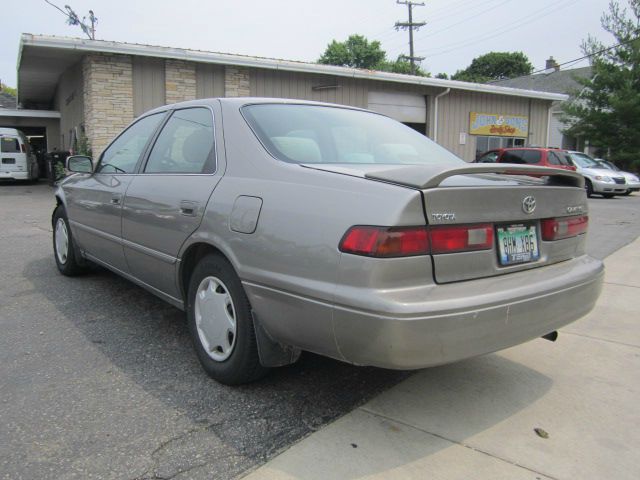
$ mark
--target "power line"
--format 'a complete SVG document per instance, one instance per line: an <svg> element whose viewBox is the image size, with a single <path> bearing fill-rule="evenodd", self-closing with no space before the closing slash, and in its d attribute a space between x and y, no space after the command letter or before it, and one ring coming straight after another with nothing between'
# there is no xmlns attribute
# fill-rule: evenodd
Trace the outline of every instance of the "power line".
<svg viewBox="0 0 640 480"><path fill-rule="evenodd" d="M514 23L510 28L500 30L494 34L486 36L478 36L469 38L460 42L451 44L451 48L447 48L444 50L433 51L433 53L421 52L427 56L432 57L439 56L469 45L485 41L491 39L538 20L567 7L577 2L579 0L569 0L569 1L559 6L555 4L556 8L549 10L549 6L548 6L537 11L532 15L537 15L534 19L530 16L526 17L519 22Z"/></svg>
<svg viewBox="0 0 640 480"><path fill-rule="evenodd" d="M442 19L447 18L453 15L459 18L460 13L455 12L451 13L448 8L447 10L448 14L437 16L439 15L434 15L428 14L429 22L430 25L439 24ZM464 8L465 14L476 10L487 10L487 4L478 5L477 0L473 0L475 5ZM396 41L387 46L390 49L395 49L405 42L398 42ZM464 2L457 5L459 7L467 7L468 2ZM419 36L415 39L416 43L426 36ZM488 4L494 1L501 1L499 0L488 0ZM439 30L440 31L447 30L445 29L447 28ZM430 32L427 37L432 35ZM470 19L475 17L471 16Z"/></svg>
<svg viewBox="0 0 640 480"><path fill-rule="evenodd" d="M426 38L431 37L470 20L475 20L480 16L490 12L512 1L513 0L505 0L500 3L489 8L483 7L483 10L481 12L465 18L455 23L448 25L442 29L431 32L416 39L417 40L422 40Z"/></svg>
<svg viewBox="0 0 640 480"><path fill-rule="evenodd" d="M630 39L591 53L578 58L561 63L554 66L559 67L563 66L572 65L583 60L596 56L624 45L640 39L640 37L635 37ZM543 73L549 69L545 68L534 71L529 74L510 78L509 80L531 76L536 74ZM495 80L486 83L495 83L501 80Z"/></svg>
<svg viewBox="0 0 640 480"><path fill-rule="evenodd" d="M395 29L407 29L409 32L409 36L410 56L402 55L402 58L410 60L411 66L411 74L415 76L416 70L415 62L423 60L425 57L418 57L414 55L414 50L413 31L418 29L426 24L426 22L413 22L412 10L414 6L424 6L424 3L419 3L408 0L396 0L396 4L407 5L408 11L408 22L395 22Z"/></svg>

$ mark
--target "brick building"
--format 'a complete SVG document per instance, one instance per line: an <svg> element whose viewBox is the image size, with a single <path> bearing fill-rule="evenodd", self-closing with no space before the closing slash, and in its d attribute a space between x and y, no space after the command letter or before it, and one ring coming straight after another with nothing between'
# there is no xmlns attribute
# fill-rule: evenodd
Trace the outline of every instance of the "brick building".
<svg viewBox="0 0 640 480"><path fill-rule="evenodd" d="M48 145L64 150L76 147L81 137L85 135L96 157L113 137L138 115L160 105L199 98L231 96L255 96L314 100L355 106L380 112L398 120L427 135L469 162L479 152L493 146L544 145L548 144L550 109L552 102L566 99L565 95L497 86L273 59L115 42L23 34L21 39L18 66L18 100L20 108L31 111L46 112L59 117L58 127L47 127ZM514 124L518 128L503 128Z"/></svg>

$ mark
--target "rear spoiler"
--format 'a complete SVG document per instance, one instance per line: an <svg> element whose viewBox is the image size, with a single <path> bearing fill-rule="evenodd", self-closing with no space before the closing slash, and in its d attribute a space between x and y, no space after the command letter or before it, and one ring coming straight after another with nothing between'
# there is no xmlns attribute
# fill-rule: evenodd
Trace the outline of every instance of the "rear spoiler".
<svg viewBox="0 0 640 480"><path fill-rule="evenodd" d="M411 187L423 189L437 188L446 178L459 175L480 174L523 175L538 177L542 177L546 185L566 186L584 188L584 176L572 171L547 167L513 164L470 164L459 167L453 167L446 165L407 165L391 169L368 172L364 176L368 178Z"/></svg>

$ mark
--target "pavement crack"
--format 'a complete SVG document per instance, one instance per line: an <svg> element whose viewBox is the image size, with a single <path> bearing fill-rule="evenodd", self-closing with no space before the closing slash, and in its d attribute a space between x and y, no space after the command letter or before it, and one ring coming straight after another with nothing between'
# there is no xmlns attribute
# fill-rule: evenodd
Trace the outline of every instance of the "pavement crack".
<svg viewBox="0 0 640 480"><path fill-rule="evenodd" d="M605 281L604 284L609 285L620 286L632 288L640 288L640 286L636 285L630 285L622 283L615 282L611 282Z"/></svg>
<svg viewBox="0 0 640 480"><path fill-rule="evenodd" d="M173 442L178 441L192 434L203 430L208 427L199 427L197 428L191 429L187 431L177 435L161 443L149 456L154 457L160 452L173 443Z"/></svg>
<svg viewBox="0 0 640 480"><path fill-rule="evenodd" d="M566 331L562 331L563 334L573 335L598 341L620 345L637 349L639 350L640 346L619 341L606 339L589 335L574 332Z"/></svg>
<svg viewBox="0 0 640 480"><path fill-rule="evenodd" d="M468 449L506 463L533 473L537 475L541 475L551 480L559 480L559 479L548 474L540 472L534 469L505 458L496 455L468 444L451 439L436 433L431 432L398 419L381 414L370 410L364 407L360 407L359 409L373 416L402 425L406 427L440 439L450 443L455 444Z"/></svg>

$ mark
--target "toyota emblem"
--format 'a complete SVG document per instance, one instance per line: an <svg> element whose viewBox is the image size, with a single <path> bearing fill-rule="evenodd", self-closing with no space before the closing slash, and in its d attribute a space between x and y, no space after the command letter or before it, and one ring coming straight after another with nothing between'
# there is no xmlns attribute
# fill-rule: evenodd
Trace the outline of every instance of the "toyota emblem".
<svg viewBox="0 0 640 480"><path fill-rule="evenodd" d="M527 196L523 198L522 203L522 207L523 211L527 214L532 214L534 211L536 207L536 201L534 197L532 196Z"/></svg>

